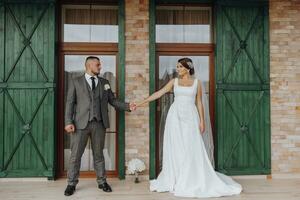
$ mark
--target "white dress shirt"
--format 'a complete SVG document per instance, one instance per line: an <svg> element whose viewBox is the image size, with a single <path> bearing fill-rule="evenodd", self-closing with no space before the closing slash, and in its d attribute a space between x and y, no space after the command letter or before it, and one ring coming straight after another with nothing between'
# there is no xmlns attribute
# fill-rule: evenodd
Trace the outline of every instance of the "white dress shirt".
<svg viewBox="0 0 300 200"><path fill-rule="evenodd" d="M91 77L94 77L95 79L95 87L97 87L98 82L98 78L95 74L95 76L88 75L90 74L85 73L85 78L89 85L92 90L92 82Z"/></svg>

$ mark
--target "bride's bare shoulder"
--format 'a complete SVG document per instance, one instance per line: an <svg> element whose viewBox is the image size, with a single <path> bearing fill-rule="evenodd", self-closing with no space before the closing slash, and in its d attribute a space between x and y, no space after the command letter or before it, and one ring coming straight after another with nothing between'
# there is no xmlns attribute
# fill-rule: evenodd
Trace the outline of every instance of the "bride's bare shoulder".
<svg viewBox="0 0 300 200"><path fill-rule="evenodd" d="M176 78L172 78L168 83L168 84L173 85L174 85L175 81Z"/></svg>
<svg viewBox="0 0 300 200"><path fill-rule="evenodd" d="M199 79L197 79L198 90L199 88L201 91L202 87L202 81Z"/></svg>

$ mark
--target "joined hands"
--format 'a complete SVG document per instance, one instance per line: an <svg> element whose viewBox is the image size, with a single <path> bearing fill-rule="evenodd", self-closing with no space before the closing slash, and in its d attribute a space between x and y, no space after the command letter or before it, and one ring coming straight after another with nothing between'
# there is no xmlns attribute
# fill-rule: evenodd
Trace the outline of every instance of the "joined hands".
<svg viewBox="0 0 300 200"><path fill-rule="evenodd" d="M129 105L131 111L134 111L138 108L136 107L140 107L144 105L145 104L142 100L141 102L130 102Z"/></svg>
<svg viewBox="0 0 300 200"><path fill-rule="evenodd" d="M137 107L136 103L134 102L130 102L129 105L131 111L135 111Z"/></svg>

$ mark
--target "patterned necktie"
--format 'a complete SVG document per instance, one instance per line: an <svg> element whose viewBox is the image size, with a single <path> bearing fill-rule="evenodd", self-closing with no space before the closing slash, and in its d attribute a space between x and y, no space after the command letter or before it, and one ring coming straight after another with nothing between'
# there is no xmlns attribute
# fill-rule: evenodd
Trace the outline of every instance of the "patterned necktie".
<svg viewBox="0 0 300 200"><path fill-rule="evenodd" d="M92 83L92 90L96 89L95 88L95 77L91 77Z"/></svg>

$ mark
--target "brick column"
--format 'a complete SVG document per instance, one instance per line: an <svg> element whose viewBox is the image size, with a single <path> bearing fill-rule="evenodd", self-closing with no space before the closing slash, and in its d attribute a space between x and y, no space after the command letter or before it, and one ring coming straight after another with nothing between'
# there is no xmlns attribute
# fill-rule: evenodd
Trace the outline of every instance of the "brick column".
<svg viewBox="0 0 300 200"><path fill-rule="evenodd" d="M125 0L125 25L126 61L126 97L131 101L138 101L148 96L149 92L149 8L148 10L149 5L148 0ZM132 113L126 113L125 150L125 157L126 165L133 158L138 158L144 161L147 168L144 174L149 175L149 110L147 106Z"/></svg>
<svg viewBox="0 0 300 200"><path fill-rule="evenodd" d="M293 173L300 173L300 0L270 0L270 6L269 10L270 16L270 66L271 88L271 122L272 144L272 174Z"/></svg>

